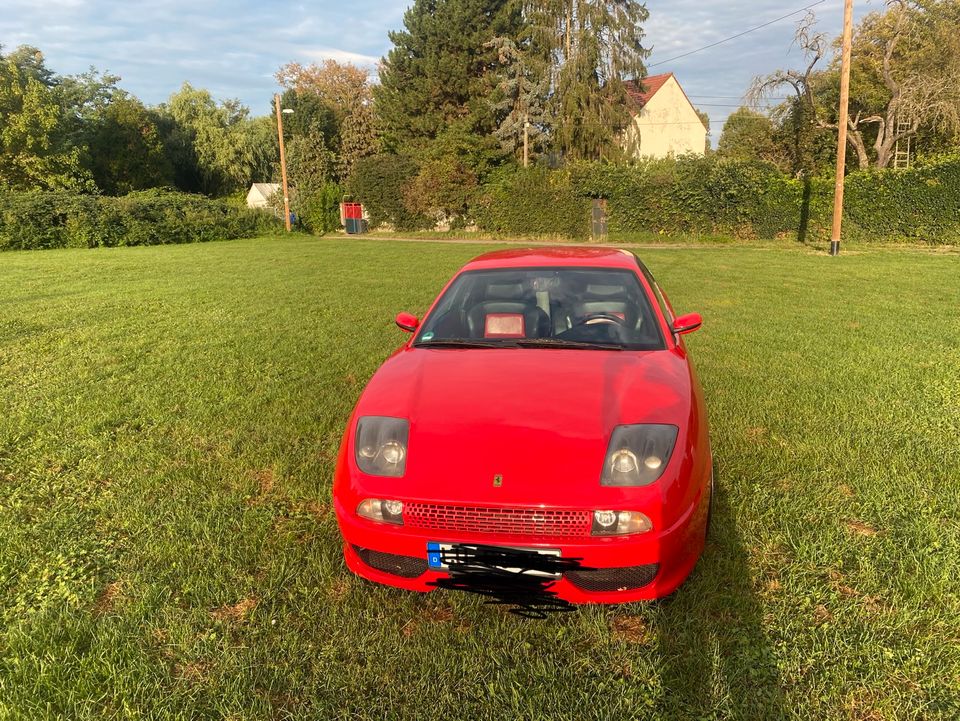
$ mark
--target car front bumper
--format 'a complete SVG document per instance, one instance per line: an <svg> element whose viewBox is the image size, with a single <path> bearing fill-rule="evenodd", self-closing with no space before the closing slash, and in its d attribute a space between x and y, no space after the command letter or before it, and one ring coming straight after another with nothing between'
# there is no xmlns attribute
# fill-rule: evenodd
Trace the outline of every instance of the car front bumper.
<svg viewBox="0 0 960 721"><path fill-rule="evenodd" d="M427 542L478 544L511 548L558 549L564 559L578 559L583 570L565 573L548 587L560 599L574 603L619 603L660 598L672 593L691 572L703 549L709 502L709 485L668 529L629 536L544 539L528 537L418 529L366 520L347 509L335 498L334 506L343 537L346 564L354 573L371 581L409 590L425 592L433 590L436 582L449 577L447 572L427 568Z"/></svg>

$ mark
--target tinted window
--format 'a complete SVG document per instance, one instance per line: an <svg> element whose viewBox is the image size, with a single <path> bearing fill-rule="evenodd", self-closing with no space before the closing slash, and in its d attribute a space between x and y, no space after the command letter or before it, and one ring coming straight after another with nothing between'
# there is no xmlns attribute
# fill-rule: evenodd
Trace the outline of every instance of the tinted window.
<svg viewBox="0 0 960 721"><path fill-rule="evenodd" d="M455 341L473 341L485 345L521 345L527 347L556 347L588 344L636 350L664 349L664 341L650 302L634 273L627 270L584 268L547 268L543 269L510 269L466 272L460 275L444 294L433 311L425 320L416 340L417 346Z"/></svg>

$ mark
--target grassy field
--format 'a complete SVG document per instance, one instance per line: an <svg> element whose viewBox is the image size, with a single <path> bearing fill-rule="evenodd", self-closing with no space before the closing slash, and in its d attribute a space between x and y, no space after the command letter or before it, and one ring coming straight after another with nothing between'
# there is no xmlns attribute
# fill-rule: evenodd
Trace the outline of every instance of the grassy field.
<svg viewBox="0 0 960 721"><path fill-rule="evenodd" d="M835 260L809 251L731 247L642 251L679 312L700 311L706 324L688 340L708 398L718 483L717 509L707 551L686 586L664 603L586 608L540 621L524 621L466 595L438 592L423 596L372 586L345 571L329 500L333 462L345 420L364 383L403 336L391 323L397 310L423 311L448 275L484 246L292 238L164 247L0 254L0 718L396 718L957 719L960 710L960 255L888 250L846 254Z"/></svg>

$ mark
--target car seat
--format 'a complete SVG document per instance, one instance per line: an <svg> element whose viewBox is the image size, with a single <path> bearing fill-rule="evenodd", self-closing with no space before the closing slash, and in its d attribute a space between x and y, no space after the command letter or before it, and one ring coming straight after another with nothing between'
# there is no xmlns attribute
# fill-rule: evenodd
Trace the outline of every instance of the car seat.
<svg viewBox="0 0 960 721"><path fill-rule="evenodd" d="M533 299L524 297L523 287L521 283L492 284L487 287L485 299L473 305L466 314L466 319L470 337L474 338L489 337L514 337L533 338L548 337L550 333L550 323L548 314L537 305Z"/></svg>

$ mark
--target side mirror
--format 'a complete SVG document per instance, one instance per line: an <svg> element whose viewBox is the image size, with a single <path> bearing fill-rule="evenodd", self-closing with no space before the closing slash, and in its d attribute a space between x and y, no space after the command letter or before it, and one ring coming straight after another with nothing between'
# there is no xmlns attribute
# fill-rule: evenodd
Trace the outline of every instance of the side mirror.
<svg viewBox="0 0 960 721"><path fill-rule="evenodd" d="M702 318L700 314L696 313L692 313L675 318L672 324L672 329L675 334L682 335L692 332L700 328L702 324Z"/></svg>
<svg viewBox="0 0 960 721"><path fill-rule="evenodd" d="M420 320L412 314L405 312L401 312L396 317L395 321L397 326L401 329L407 332L414 332L419 326Z"/></svg>

